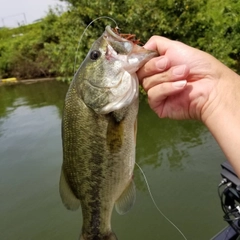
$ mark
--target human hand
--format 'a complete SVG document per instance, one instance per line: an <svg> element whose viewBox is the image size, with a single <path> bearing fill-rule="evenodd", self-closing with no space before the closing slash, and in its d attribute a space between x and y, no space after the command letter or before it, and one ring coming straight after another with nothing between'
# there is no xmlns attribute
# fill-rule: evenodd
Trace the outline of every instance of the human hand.
<svg viewBox="0 0 240 240"><path fill-rule="evenodd" d="M143 66L138 72L138 76L143 87L147 91L150 107L161 117L167 117L175 119L197 119L203 121L217 141L240 178L240 163L239 159L240 133L240 76L209 54L186 45L182 43L157 36L153 36L145 45L146 49L158 51L160 56L152 59Z"/></svg>
<svg viewBox="0 0 240 240"><path fill-rule="evenodd" d="M140 82L147 93L150 107L162 118L166 117L176 119L197 119L206 122L208 117L216 110L222 97L226 97L226 87L231 92L226 79L236 74L212 56L207 53L191 47L180 42L170 40L166 38L158 36L152 36L144 46L146 49L158 51L160 56L152 59L148 62L138 71L138 75Z"/></svg>

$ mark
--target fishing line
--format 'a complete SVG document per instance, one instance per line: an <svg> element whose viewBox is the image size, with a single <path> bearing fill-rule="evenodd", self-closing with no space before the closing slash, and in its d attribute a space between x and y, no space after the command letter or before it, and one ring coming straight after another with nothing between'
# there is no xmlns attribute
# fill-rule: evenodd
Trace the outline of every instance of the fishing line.
<svg viewBox="0 0 240 240"><path fill-rule="evenodd" d="M99 17L91 21L84 30L79 39L78 44L76 51L74 63L74 75L75 73L76 63L77 59L77 55L80 45L81 42L84 34L91 24L100 19L108 19L114 22L116 26L117 29L118 27L117 23L113 18L106 16L103 16Z"/></svg>
<svg viewBox="0 0 240 240"><path fill-rule="evenodd" d="M182 236L185 240L187 240L187 239L183 233L169 218L160 210L155 201L151 192L151 190L146 177L145 174L141 168L138 164L138 163L135 162L135 163L138 167L142 174L146 183L147 188L149 192L150 197L154 205L160 214L175 228Z"/></svg>

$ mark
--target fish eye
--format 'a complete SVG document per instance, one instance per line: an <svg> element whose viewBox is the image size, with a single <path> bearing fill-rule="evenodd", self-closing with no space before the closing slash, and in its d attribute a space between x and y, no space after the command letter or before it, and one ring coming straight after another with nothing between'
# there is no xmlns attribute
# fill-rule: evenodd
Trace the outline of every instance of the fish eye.
<svg viewBox="0 0 240 240"><path fill-rule="evenodd" d="M93 50L90 54L90 58L93 60L97 60L101 55L101 52L97 50Z"/></svg>

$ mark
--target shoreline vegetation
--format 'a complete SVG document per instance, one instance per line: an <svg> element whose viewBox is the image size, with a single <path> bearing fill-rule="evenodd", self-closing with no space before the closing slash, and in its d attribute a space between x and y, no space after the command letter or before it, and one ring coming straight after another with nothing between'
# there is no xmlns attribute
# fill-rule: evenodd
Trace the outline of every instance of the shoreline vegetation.
<svg viewBox="0 0 240 240"><path fill-rule="evenodd" d="M114 0L110 2L106 0L100 1L89 1L65 0L68 5L67 10L63 10L60 6L56 6L48 11L47 15L40 21L27 25L14 28L0 28L0 79L12 78L23 79L55 78L59 80L70 82L76 70L86 55L93 42L101 35L107 25L115 26L114 22L108 19L101 19L93 23L88 29L83 36L79 44L79 40L85 29L91 21L102 16L107 16L112 18L117 22L122 33L133 33L143 44L153 35L161 35L174 40L178 40L192 46L208 52L236 71L240 69L240 4L238 1L222 0L204 0L200 2L188 0L161 0L157 1L145 0L140 3L133 0L124 0L124 4L120 1Z"/></svg>

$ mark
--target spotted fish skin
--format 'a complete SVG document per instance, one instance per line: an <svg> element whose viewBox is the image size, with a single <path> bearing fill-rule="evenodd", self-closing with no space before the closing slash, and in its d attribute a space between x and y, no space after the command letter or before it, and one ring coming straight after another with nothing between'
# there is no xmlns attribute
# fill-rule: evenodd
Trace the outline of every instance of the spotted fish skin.
<svg viewBox="0 0 240 240"><path fill-rule="evenodd" d="M133 43L119 37L107 27L102 36L94 43L85 60L74 77L66 96L62 122L63 161L60 182L60 195L65 206L71 210L77 210L81 204L83 222L80 240L114 240L118 239L111 229L111 217L114 205L118 213L123 214L129 211L135 201L135 186L133 180L133 172L135 161L136 129L136 122L138 110L138 87L136 73L137 69L156 54L141 48L137 51L133 51L134 47ZM134 53L134 58L127 62L131 58ZM134 63L133 68L129 66ZM134 68L134 73L130 71Z"/></svg>

